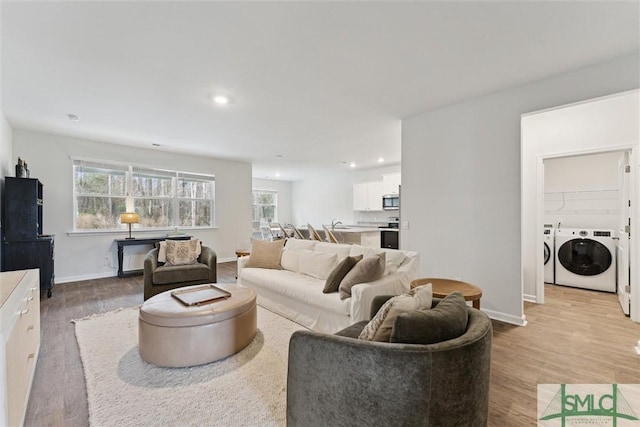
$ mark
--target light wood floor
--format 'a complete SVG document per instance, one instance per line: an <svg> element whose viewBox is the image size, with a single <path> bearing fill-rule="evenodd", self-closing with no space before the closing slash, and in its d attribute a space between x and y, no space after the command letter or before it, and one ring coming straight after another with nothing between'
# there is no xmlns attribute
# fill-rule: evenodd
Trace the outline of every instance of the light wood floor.
<svg viewBox="0 0 640 427"><path fill-rule="evenodd" d="M547 285L545 289L546 304L542 305L525 303L525 313L529 323L525 328L494 321L489 425L499 427L536 426L536 384L548 383L640 383L640 357L635 354L633 347L640 338L640 326L623 315L613 294ZM89 425L85 383L72 320L122 307L136 306L142 303L142 277L126 279L111 278L63 284L54 287L52 299L43 298L41 303L42 343L33 386L25 422L26 426L60 426L71 427ZM219 264L217 281L224 282L235 281L235 262Z"/></svg>

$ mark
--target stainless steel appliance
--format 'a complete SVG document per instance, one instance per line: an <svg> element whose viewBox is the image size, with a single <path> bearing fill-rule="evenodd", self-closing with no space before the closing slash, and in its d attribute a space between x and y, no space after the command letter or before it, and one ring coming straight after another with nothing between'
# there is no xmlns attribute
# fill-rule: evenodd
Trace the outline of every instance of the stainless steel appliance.
<svg viewBox="0 0 640 427"><path fill-rule="evenodd" d="M398 210L400 206L400 196L397 194L389 194L387 195L383 195L382 198L382 206L383 210Z"/></svg>
<svg viewBox="0 0 640 427"><path fill-rule="evenodd" d="M387 226L380 227L381 229L381 247L384 248L395 249L399 249L399 217L390 217Z"/></svg>

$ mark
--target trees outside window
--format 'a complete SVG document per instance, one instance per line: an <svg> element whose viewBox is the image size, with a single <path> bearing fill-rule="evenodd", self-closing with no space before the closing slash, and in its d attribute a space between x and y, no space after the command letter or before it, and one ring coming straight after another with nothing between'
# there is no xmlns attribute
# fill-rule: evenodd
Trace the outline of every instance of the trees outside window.
<svg viewBox="0 0 640 427"><path fill-rule="evenodd" d="M74 160L73 164L74 182L74 229L80 230L117 229L122 228L119 216L122 212L133 211L140 215L139 228L202 227L211 227L213 223L215 181L213 176L133 166L90 161Z"/></svg>
<svg viewBox="0 0 640 427"><path fill-rule="evenodd" d="M254 223L264 223L277 222L277 192L268 190L253 190L253 204L252 202L253 220Z"/></svg>

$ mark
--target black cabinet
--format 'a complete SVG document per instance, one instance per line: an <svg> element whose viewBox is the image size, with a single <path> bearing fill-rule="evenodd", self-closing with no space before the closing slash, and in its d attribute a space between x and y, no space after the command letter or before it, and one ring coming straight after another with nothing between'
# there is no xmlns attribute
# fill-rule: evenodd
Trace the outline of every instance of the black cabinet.
<svg viewBox="0 0 640 427"><path fill-rule="evenodd" d="M49 298L54 284L54 235L42 235L43 201L43 185L36 179L6 177L3 197L2 212L3 235L2 258L2 271L9 271L36 268L40 268L40 284L41 290L46 290Z"/></svg>
<svg viewBox="0 0 640 427"><path fill-rule="evenodd" d="M36 179L6 177L3 208L3 219L4 241L19 241L35 239L42 234L43 194L43 185Z"/></svg>

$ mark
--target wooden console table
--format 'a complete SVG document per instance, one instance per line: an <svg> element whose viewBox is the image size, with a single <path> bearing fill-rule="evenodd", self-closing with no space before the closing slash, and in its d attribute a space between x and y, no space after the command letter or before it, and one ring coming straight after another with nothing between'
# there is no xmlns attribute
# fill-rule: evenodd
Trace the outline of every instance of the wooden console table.
<svg viewBox="0 0 640 427"><path fill-rule="evenodd" d="M123 254L125 246L142 245L154 245L159 242L166 240L190 240L193 236L181 235L176 236L159 237L147 238L121 239L115 239L118 251L118 277L122 278L143 274L143 269L123 271Z"/></svg>

